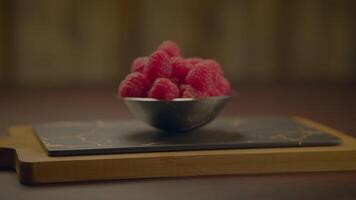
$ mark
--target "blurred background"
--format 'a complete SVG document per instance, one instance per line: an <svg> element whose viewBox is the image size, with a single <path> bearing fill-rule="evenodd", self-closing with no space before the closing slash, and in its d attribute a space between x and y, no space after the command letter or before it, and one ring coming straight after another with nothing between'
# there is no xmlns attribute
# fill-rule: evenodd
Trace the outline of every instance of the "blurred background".
<svg viewBox="0 0 356 200"><path fill-rule="evenodd" d="M170 39L176 41L181 47L185 56L197 56L217 59L222 64L227 76L234 85L242 84L271 83L283 84L288 83L348 83L356 80L356 0L223 0L219 1L203 0L81 0L0 0L0 83L4 86L37 86L41 87L83 85L99 85L116 86L128 71L131 61L138 56L150 54L163 40Z"/></svg>
<svg viewBox="0 0 356 200"><path fill-rule="evenodd" d="M181 47L185 56L196 56L216 59L221 63L227 77L238 92L223 111L222 115L239 116L274 114L303 116L322 123L356 137L356 0L150 0L0 0L0 137L4 137L10 126L27 124L28 125L54 121L74 121L106 119L115 120L133 118L123 102L115 98L118 84L129 71L132 60L137 56L148 55L164 40L175 40ZM268 194L277 194L276 199L281 198L279 190L296 197L300 195L309 198L319 199L327 197L345 198L355 196L354 178L343 172L345 178L329 176L321 178L314 177L294 183L295 176L271 181L273 190L257 190L256 196L268 198ZM44 198L50 190L46 186L43 190L24 188L20 187L28 192L21 195L32 197L37 194ZM3 171L0 175L0 185L11 186L14 175L8 178ZM10 189L8 193L17 194L19 189ZM91 194L81 188L79 194ZM73 190L62 190L66 194L72 194ZM242 196L256 192L248 190ZM266 183L258 179L252 179L257 182ZM255 186L248 182L247 187ZM203 190L209 188L202 185ZM115 192L117 187L111 187ZM92 189L94 185L87 185Z"/></svg>

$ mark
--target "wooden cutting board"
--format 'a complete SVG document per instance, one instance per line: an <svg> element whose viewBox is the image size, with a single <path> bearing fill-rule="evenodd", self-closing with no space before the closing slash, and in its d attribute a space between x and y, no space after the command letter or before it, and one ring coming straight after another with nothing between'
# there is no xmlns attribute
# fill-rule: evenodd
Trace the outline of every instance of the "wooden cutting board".
<svg viewBox="0 0 356 200"><path fill-rule="evenodd" d="M351 137L340 132L303 118L295 117L295 121L301 124L335 136L342 140L342 144L335 146L311 147L291 147L214 150L158 152L112 154L100 155L85 155L52 157L47 155L46 150L42 147L31 126L18 126L10 128L9 137L0 139L0 168L15 169L21 182L26 184L99 180L125 179L136 178L161 177L195 176L204 175L247 174L272 173L301 172L334 171L343 171L356 170L356 140Z"/></svg>

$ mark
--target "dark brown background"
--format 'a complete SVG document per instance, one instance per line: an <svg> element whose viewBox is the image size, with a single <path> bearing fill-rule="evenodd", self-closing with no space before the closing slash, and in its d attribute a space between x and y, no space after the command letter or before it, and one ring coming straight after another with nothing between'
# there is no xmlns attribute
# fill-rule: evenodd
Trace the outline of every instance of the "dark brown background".
<svg viewBox="0 0 356 200"><path fill-rule="evenodd" d="M356 2L352 0L224 0L155 0L154 2L146 0L0 0L0 82L9 85L30 86L97 85L116 85L128 71L131 60L140 55L148 55L162 40L171 39L180 44L186 56L197 56L214 58L221 62L228 78L237 86L241 83L292 82L302 83L307 82L348 82L356 79L356 38Z"/></svg>
<svg viewBox="0 0 356 200"><path fill-rule="evenodd" d="M0 0L0 137L6 136L6 128L12 125L62 120L120 119L132 117L121 101L115 98L117 85L129 69L130 63L134 57L149 54L162 40L171 39L178 42L187 56L213 57L221 62L227 76L239 94L226 108L223 115L246 116L256 114L275 114L300 115L326 124L356 137L356 38L356 0L224 0L220 1L206 0L159 0L155 1L139 0ZM182 199L356 199L356 172L349 172L284 174L136 180L27 186L19 184L13 171L0 171L0 199Z"/></svg>

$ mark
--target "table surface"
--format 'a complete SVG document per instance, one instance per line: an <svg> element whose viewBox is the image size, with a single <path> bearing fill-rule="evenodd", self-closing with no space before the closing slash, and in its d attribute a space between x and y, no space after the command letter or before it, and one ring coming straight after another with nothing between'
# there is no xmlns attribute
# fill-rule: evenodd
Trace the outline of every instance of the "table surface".
<svg viewBox="0 0 356 200"><path fill-rule="evenodd" d="M196 177L130 180L38 185L34 186L21 185L16 178L15 171L0 171L0 194L7 199L119 199L217 199L340 199L356 199L356 172L310 173L259 175ZM356 88L352 84L344 85L302 86L242 86L238 89L239 95L234 97L222 114L226 116L245 116L261 114L278 114L303 116L328 125L356 137ZM132 118L122 101L115 98L114 88L97 88L20 89L10 89L2 88L0 98L0 137L4 137L9 126L14 125L38 123L52 121L74 120L123 119Z"/></svg>

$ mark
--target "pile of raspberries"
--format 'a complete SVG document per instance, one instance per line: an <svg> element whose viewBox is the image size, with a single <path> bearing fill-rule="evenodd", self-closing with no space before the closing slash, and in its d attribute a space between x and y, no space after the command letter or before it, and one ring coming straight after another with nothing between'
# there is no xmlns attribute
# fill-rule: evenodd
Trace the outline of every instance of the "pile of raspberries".
<svg viewBox="0 0 356 200"><path fill-rule="evenodd" d="M177 98L203 98L211 96L218 96L229 95L231 88L229 82L225 77L220 65L217 61L210 59L204 59L196 57L190 58L186 58L182 57L180 49L174 41L165 41L148 57L139 57L134 60L131 67L131 71L119 85L119 95L123 97L145 97L154 98L162 100L171 100Z"/></svg>

